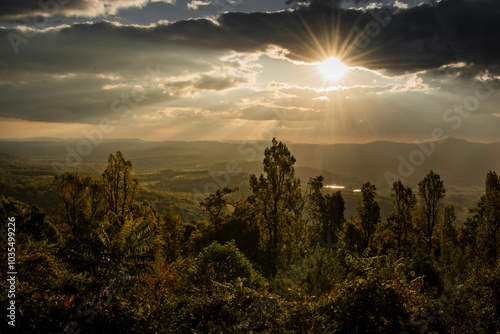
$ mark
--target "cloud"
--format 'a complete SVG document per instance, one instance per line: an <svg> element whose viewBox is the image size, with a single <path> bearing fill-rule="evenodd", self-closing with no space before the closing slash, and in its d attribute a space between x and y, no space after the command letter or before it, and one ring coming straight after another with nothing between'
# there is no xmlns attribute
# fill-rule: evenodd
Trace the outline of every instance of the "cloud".
<svg viewBox="0 0 500 334"><path fill-rule="evenodd" d="M424 82L423 78L420 77L415 74L413 74L404 85L396 85L389 91L392 92L396 92L417 91L424 91L428 89L429 89L429 85L425 83Z"/></svg>
<svg viewBox="0 0 500 334"><path fill-rule="evenodd" d="M488 0L476 0L475 5L463 0L443 0L436 7L416 6L400 10L390 17L390 22L375 20L383 14L383 9L368 10L324 9L321 4L277 12L227 13L213 19L194 19L148 26L129 25L106 22L51 28L39 31L28 28L0 29L0 117L42 122L77 123L97 124L104 117L116 119L125 127L159 122L158 129L167 122L175 122L176 128L193 132L187 120L196 120L199 128L208 133L218 132L226 121L241 124L275 121L277 112L292 115L286 127L300 127L301 121L309 129L324 126L316 133L327 136L335 131L346 136L357 134L406 136L418 133L427 133L429 124L439 124L451 98L474 89L474 81L494 81L499 79L499 51L493 42L500 32L497 21L498 7ZM336 35L340 37L339 45L347 45L344 56L350 66L358 65L375 70L367 74L360 70L353 70L353 77L371 76L366 81L320 89L315 85L314 67L296 64L317 62L325 56L323 46L332 45ZM356 27L363 32L370 22L379 23L380 33L372 36L364 47L355 46ZM481 104L482 110L469 118L475 122L463 126L485 125L480 116L496 109L492 99ZM131 109L130 119L121 119L112 109L112 102L129 96L128 102L121 102L120 107ZM18 45L19 52L15 53L9 40L13 33L27 40ZM147 94L139 101L129 98L135 92L143 92ZM297 81L306 80L308 75L312 75L312 84ZM237 126L231 130L239 133ZM428 96L426 90L434 90Z"/></svg>
<svg viewBox="0 0 500 334"><path fill-rule="evenodd" d="M205 6L210 6L214 4L210 1L208 2L198 0L194 0L188 3L187 4L187 8L194 11L199 10L200 6L202 7Z"/></svg>
<svg viewBox="0 0 500 334"><path fill-rule="evenodd" d="M105 14L116 14L121 9L133 7L141 7L147 4L150 0L7 0L0 3L0 20L13 21L32 16L54 16L67 17L80 16L93 17Z"/></svg>
<svg viewBox="0 0 500 334"><path fill-rule="evenodd" d="M71 54L70 47L77 49L86 48L85 57L93 61L103 62L87 53L100 53L89 48L98 46L108 52L135 52L131 45L140 45L144 48L157 50L182 46L221 51L250 52L262 52L274 45L284 51L281 56L296 61L315 62L333 50L324 50L314 41L323 40L331 44L347 45L343 56L350 65L359 65L376 70L385 70L392 74L413 73L424 70L437 69L445 65L462 62L473 65L476 72L487 68L496 73L500 73L499 65L500 51L495 42L500 32L500 9L495 0L444 0L435 6L420 6L398 11L392 15L388 9L377 9L373 11L345 10L338 11L329 7L311 6L292 11L285 11L269 13L242 13L232 12L221 15L216 21L208 19L187 20L151 27L120 26L105 22L92 25L77 25L63 29L56 33L39 33L35 39L53 40L56 44L54 54L58 47L65 48L62 53ZM10 52L8 33L14 32L23 37L22 31L5 31L0 31L3 47ZM30 49L29 45L19 44L19 49ZM108 56L100 59L108 60L112 57ZM92 40L98 35L98 41ZM336 35L341 40L335 41ZM34 44L29 38L29 44Z"/></svg>
<svg viewBox="0 0 500 334"><path fill-rule="evenodd" d="M162 84L162 86L171 96L186 97L193 97L198 95L202 91L223 91L241 86L251 81L248 77L231 75L220 75L202 74L187 80L176 80L174 79Z"/></svg>
<svg viewBox="0 0 500 334"><path fill-rule="evenodd" d="M234 77L236 76L228 77L215 77L207 75L203 75L194 83L193 87L197 89L204 90L215 90L217 91L224 90L236 87L240 85L248 82L248 79L244 77Z"/></svg>

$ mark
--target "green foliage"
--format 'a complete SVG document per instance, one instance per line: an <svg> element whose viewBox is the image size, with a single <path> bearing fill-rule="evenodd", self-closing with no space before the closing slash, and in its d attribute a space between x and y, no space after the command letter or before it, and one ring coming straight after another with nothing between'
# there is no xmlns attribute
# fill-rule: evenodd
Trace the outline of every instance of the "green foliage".
<svg viewBox="0 0 500 334"><path fill-rule="evenodd" d="M358 222L359 224L363 242L361 246L360 250L363 251L368 247L372 236L376 229L377 224L380 222L380 208L379 204L375 199L377 194L376 187L369 182L362 185L361 191L361 195L362 203L357 209Z"/></svg>
<svg viewBox="0 0 500 334"><path fill-rule="evenodd" d="M341 247L350 251L356 251L361 253L364 250L363 245L363 237L362 232L360 228L359 229L357 224L348 219L344 224L342 234L341 243Z"/></svg>
<svg viewBox="0 0 500 334"><path fill-rule="evenodd" d="M238 278L247 280L250 285L260 285L264 284L264 280L260 274L254 269L246 257L238 249L233 240L224 245L214 242L200 253L194 263L190 271L190 275L194 281L201 285L210 286L215 282L219 283L230 282L235 282Z"/></svg>
<svg viewBox="0 0 500 334"><path fill-rule="evenodd" d="M458 239L456 225L456 214L455 209L453 205L447 205L444 209L443 218L442 222L438 225L439 253L439 258L442 267L444 267L457 273L457 268L451 268L456 262L457 257L458 253Z"/></svg>
<svg viewBox="0 0 500 334"><path fill-rule="evenodd" d="M403 254L408 255L410 252L410 242L409 237L412 231L412 215L416 202L416 197L413 193L412 189L408 186L404 186L401 181L396 181L393 185L391 192L391 196L393 199L392 213L387 220L390 228L394 235L396 240L396 257L398 258Z"/></svg>
<svg viewBox="0 0 500 334"><path fill-rule="evenodd" d="M310 216L317 227L316 228L317 239L321 240L321 244L328 247L338 243L339 235L343 224L345 220L344 216L345 206L345 202L340 191L338 191L332 194L322 194L321 190L323 187L323 176L318 176L318 177L310 179L309 184L311 189L308 197L310 202L308 209Z"/></svg>
<svg viewBox="0 0 500 334"><path fill-rule="evenodd" d="M95 222L103 218L106 212L102 199L102 194L99 181L90 177L82 177L77 173L67 172L54 177L53 183L59 194L62 201L62 207L60 211L63 218L63 222L71 228L71 232L73 236L83 237L87 235L96 227Z"/></svg>
<svg viewBox="0 0 500 334"><path fill-rule="evenodd" d="M485 193L479 200L476 206L469 211L471 215L460 228L459 235L459 242L462 249L463 256L463 260L467 259L475 265L487 264L490 266L495 266L499 264L500 234L500 178L495 172L489 171L486 177L485 186Z"/></svg>
<svg viewBox="0 0 500 334"><path fill-rule="evenodd" d="M304 200L294 169L295 159L285 145L274 140L264 153L264 175L250 177L251 196L237 200L229 197L236 189L222 188L207 196L201 205L207 212L191 210L196 219L186 219L183 209L194 206L189 196L174 197L166 192L144 192L142 199L151 199L154 205L137 201L140 184L132 176L132 163L119 152L109 157L108 166L99 178L74 172L56 176L52 184L61 197L58 211L47 213L39 207L0 195L0 216L16 216L19 275L16 296L20 319L18 333L69 332L73 325L86 333L373 333L495 333L500 327L500 271L498 267L500 179L494 171L487 174L484 193L461 226L456 227L456 213L453 205L443 206L444 186L439 176L431 171L419 184L420 209L415 213L415 196L409 186L396 181L392 187L393 209L387 221L381 223L375 185L364 183L356 221L344 220L345 203L341 193L323 194L321 176L309 181L309 214L312 224L307 227L301 214ZM269 282L260 275L259 264L270 274ZM198 177L197 172L185 171L186 176ZM6 291L6 280L1 280L0 287ZM0 250L6 252L7 243L1 243ZM7 233L5 223L0 229L1 234ZM175 173L165 172L166 177L176 177ZM181 203L182 209L173 208L174 203ZM158 205L167 213L158 214Z"/></svg>
<svg viewBox="0 0 500 334"><path fill-rule="evenodd" d="M495 172L489 171L487 175L485 183L484 206L482 207L484 223L484 235L483 242L486 249L486 253L490 263L496 264L499 256L500 243L500 177Z"/></svg>
<svg viewBox="0 0 500 334"><path fill-rule="evenodd" d="M6 198L2 195L0 198L0 217L16 217L16 235L17 241L22 243L28 238L39 241L42 240L60 241L61 237L57 229L49 220L45 211L40 208L36 205L28 205L11 197ZM7 235L7 223L0 225L0 233L3 235Z"/></svg>
<svg viewBox="0 0 500 334"><path fill-rule="evenodd" d="M265 265L265 258L262 250L259 246L261 232L258 222L258 217L259 213L254 204L242 198L239 200L234 202L233 205L234 210L228 220L225 224L218 238L219 242L223 243L231 240L235 240L236 245L245 255L250 261Z"/></svg>
<svg viewBox="0 0 500 334"><path fill-rule="evenodd" d="M147 219L129 216L125 220L123 224L115 217L111 216L92 232L87 242L75 245L75 260L81 268L106 282L117 273L121 273L134 277L139 276L152 270L152 263L155 259L155 252L157 248L154 232L155 224Z"/></svg>
<svg viewBox="0 0 500 334"><path fill-rule="evenodd" d="M113 213L122 221L129 212L132 212L135 198L139 189L139 184L137 179L131 177L130 172L132 168L132 164L131 161L126 161L120 151L117 151L115 155L110 154L108 160L108 165L101 177L100 182L102 183L100 189L108 210Z"/></svg>
<svg viewBox="0 0 500 334"><path fill-rule="evenodd" d="M322 308L326 317L330 318L333 321L327 325L325 332L334 333L398 333L405 330L405 322L408 318L408 314L405 310L404 305L404 299L397 287L389 283L383 282L375 278L369 278L368 280L362 279L356 279L341 287L334 298Z"/></svg>
<svg viewBox="0 0 500 334"><path fill-rule="evenodd" d="M309 254L298 260L288 268L282 272L280 279L284 289L290 289L291 291L302 292L309 295L321 295L331 292L339 283L343 281L348 270L343 253L340 249L327 248L317 245Z"/></svg>
<svg viewBox="0 0 500 334"><path fill-rule="evenodd" d="M448 333L476 333L480 334L497 333L500 327L500 267L492 270L479 270L472 275L464 284L460 286L459 294L454 297L450 306L445 309L441 320Z"/></svg>
<svg viewBox="0 0 500 334"><path fill-rule="evenodd" d="M173 262L179 258L186 248L187 239L185 233L187 232L180 216L174 212L170 212L162 215L162 219L160 220L159 229L161 236L160 240L161 244L160 246L162 250L161 252L165 258L165 261L169 263Z"/></svg>
<svg viewBox="0 0 500 334"><path fill-rule="evenodd" d="M296 161L285 144L277 141L274 137L272 141L272 146L265 149L264 154L263 167L265 175L261 174L259 178L253 174L250 177L250 187L254 195L252 195L261 211L262 219L262 236L265 241L269 267L271 276L275 277L277 273L279 257L288 255L282 251L286 249L291 250L293 247L293 241L290 231L300 229L301 215L304 203L303 196L300 187L300 179L295 177L294 165ZM283 248L287 244L288 248Z"/></svg>
<svg viewBox="0 0 500 334"><path fill-rule="evenodd" d="M239 188L233 188L226 187L215 190L215 193L209 195L199 204L205 211L209 213L209 220L215 233L215 234L219 234L221 230L223 224L228 214L228 205L229 201L227 196L237 191Z"/></svg>

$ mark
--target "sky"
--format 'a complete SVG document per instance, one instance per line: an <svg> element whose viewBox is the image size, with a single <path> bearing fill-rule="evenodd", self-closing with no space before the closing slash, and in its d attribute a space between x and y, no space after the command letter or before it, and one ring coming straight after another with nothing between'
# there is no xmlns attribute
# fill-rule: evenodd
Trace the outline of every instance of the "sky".
<svg viewBox="0 0 500 334"><path fill-rule="evenodd" d="M277 139L299 143L363 143L381 140L411 142L455 137L477 142L500 142L500 19L500 5L497 0L410 0L352 1L219 0L8 0L0 2L0 138L52 137L57 138L136 138L144 140L215 140L220 141Z"/></svg>

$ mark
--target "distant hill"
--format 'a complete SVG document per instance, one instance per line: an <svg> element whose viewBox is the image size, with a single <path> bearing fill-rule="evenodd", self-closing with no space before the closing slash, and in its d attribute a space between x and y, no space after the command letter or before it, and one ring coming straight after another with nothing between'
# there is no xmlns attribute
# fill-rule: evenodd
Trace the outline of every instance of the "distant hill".
<svg viewBox="0 0 500 334"><path fill-rule="evenodd" d="M489 144L473 143L462 140L450 138L443 143L427 143L428 151L433 144L436 150L429 155L411 152L422 152L416 144L385 142L376 142L365 144L339 144L323 145L301 144L287 144L297 160L296 167L298 174L306 180L311 176L322 174L328 183L340 183L346 186L357 188L365 181L370 181L382 189L389 189L384 173L389 172L404 179L408 184L415 185L431 169L440 174L448 186L459 187L482 187L487 170L500 170L500 143ZM105 165L109 154L121 150L127 159L131 159L135 167L141 169L192 168L205 168L221 171L225 170L228 161L235 161L244 172L255 173L260 172L264 148L268 146L269 142L247 143L228 143L209 141L187 142L150 142L135 140L105 140L98 146L93 145L90 153L86 156L81 156L83 163ZM4 140L0 142L0 151L11 155L50 162L64 163L69 151L76 152L80 140L50 140L45 138L37 141L26 140L20 141ZM399 174L398 169L402 164L401 160L418 162L418 165L411 165L415 172ZM408 172L407 164L402 171Z"/></svg>
<svg viewBox="0 0 500 334"><path fill-rule="evenodd" d="M447 192L447 201L452 201L457 207L461 218L465 217L467 207L474 205L484 189L484 180L488 170L500 171L500 143L486 144L469 142L458 139L449 138L443 143L429 142L420 145L405 143L384 142L380 141L366 144L340 144L322 145L286 143L296 158L296 172L305 185L311 176L324 175L326 185L344 186L344 193L352 193L368 180L376 185L381 196L385 197L382 209L386 212L390 211L390 201L389 192L392 179L399 178L416 190L417 184L431 169L438 173L444 181ZM71 163L81 159L77 170L102 170L107 163L108 154L121 150L126 158L132 160L136 170L205 170L222 173L228 172L261 173L262 167L263 151L271 142L223 142L207 141L185 142L181 141L151 142L134 139L124 140L104 140L98 146L78 139L63 140L44 138L36 140L0 140L0 166L28 164L32 166L36 163L44 165L43 172L47 171L47 166L56 163L60 166L67 166L66 162L68 155ZM348 214L353 216L354 210L350 208ZM353 203L358 201L353 197Z"/></svg>

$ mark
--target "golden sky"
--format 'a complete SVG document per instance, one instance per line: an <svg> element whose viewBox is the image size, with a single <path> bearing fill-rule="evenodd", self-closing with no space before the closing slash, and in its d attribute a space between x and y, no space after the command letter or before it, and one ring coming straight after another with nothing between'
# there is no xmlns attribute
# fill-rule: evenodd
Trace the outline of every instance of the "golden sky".
<svg viewBox="0 0 500 334"><path fill-rule="evenodd" d="M478 0L482 6L465 1L348 1L327 5L314 2L291 7L283 1L99 1L73 1L72 5L43 8L35 1L0 4L0 81L0 138L52 137L59 138L79 138L100 133L105 138L137 138L145 140L250 140L277 137L281 140L312 143L365 142L384 140L409 142L431 139L434 129L442 129L447 136L482 142L500 141L500 114L498 110L499 48L494 42L500 31L497 16L500 6L489 0Z"/></svg>

